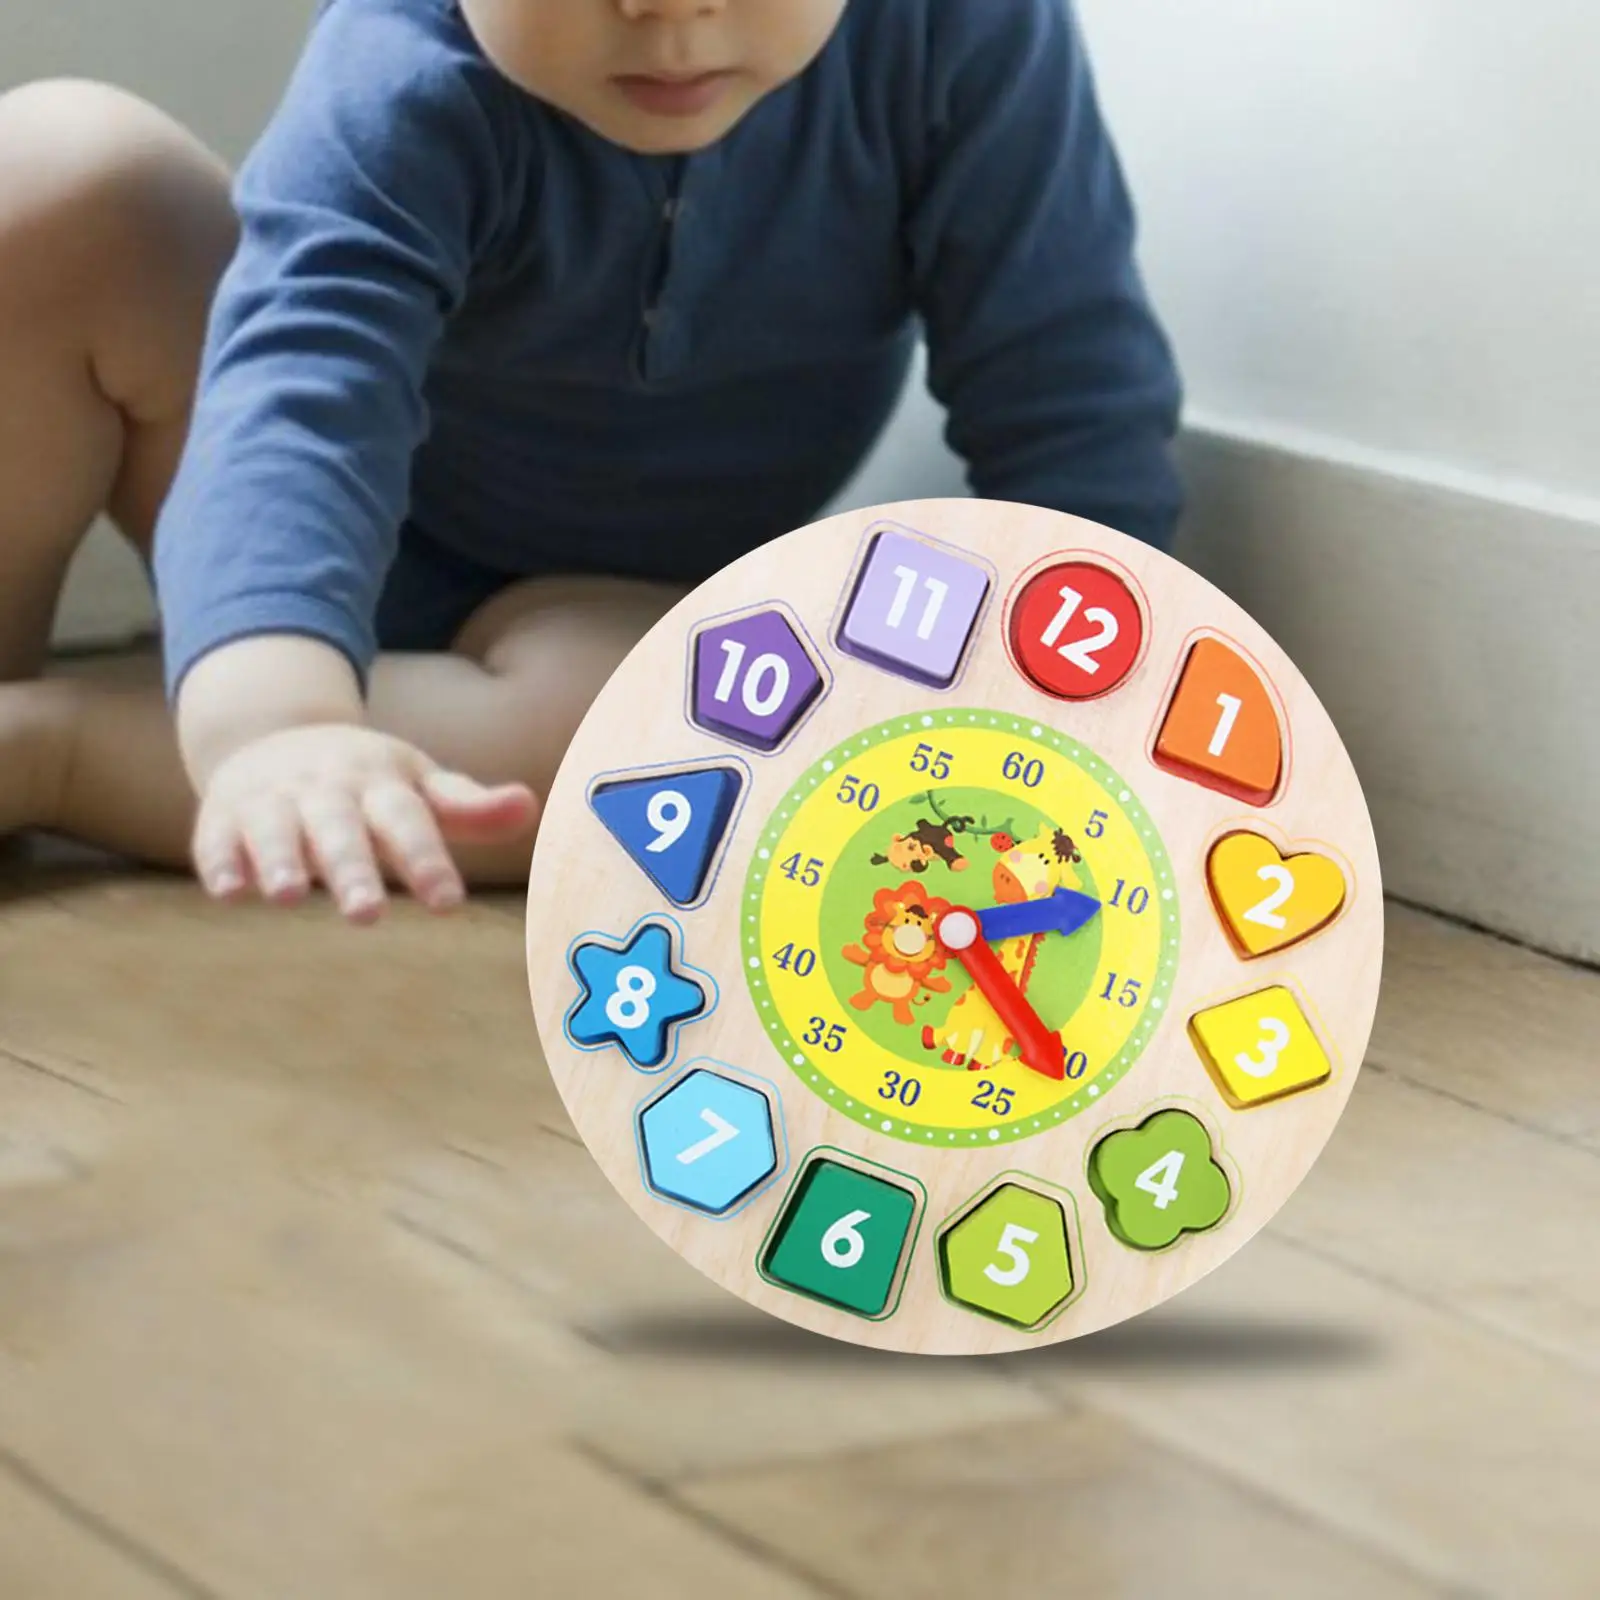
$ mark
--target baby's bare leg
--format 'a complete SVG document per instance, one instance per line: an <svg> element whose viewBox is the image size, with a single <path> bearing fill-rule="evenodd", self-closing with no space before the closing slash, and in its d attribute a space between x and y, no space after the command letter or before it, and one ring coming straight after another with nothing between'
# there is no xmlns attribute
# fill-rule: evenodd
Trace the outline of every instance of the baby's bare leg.
<svg viewBox="0 0 1600 1600"><path fill-rule="evenodd" d="M44 667L52 618L65 570L94 517L105 510L146 555L186 434L207 308L236 237L225 168L175 124L127 95L95 85L52 82L0 96L0 556L0 831L29 826L52 829L159 866L187 866L195 805L156 673L139 683L106 683L92 663L33 682ZM591 698L637 639L678 596L673 590L612 580L570 579L524 584L492 601L469 623L454 654L385 657L375 665L371 719L442 763L487 782L521 781L543 794ZM510 884L525 877L531 843L457 850L469 882Z"/></svg>
<svg viewBox="0 0 1600 1600"><path fill-rule="evenodd" d="M86 82L50 82L0 95L0 686L0 739L0 833L38 820L53 804L61 773L54 702L29 681L42 673L64 574L94 517L108 510L140 551L148 553L155 518L181 447L209 300L232 246L234 227L224 168L174 123L126 94Z"/></svg>
<svg viewBox="0 0 1600 1600"><path fill-rule="evenodd" d="M54 82L30 86L0 97L0 440L0 681L33 678L42 668L63 576L92 519L108 509L134 544L145 552L183 440L208 305L235 238L226 169L178 126L135 99L95 84Z"/></svg>
<svg viewBox="0 0 1600 1600"><path fill-rule="evenodd" d="M682 596L680 589L608 578L551 578L521 583L491 601L467 624L452 654L383 655L375 665L369 701L372 723L416 746L441 764L489 784L519 781L543 796L593 699L639 638ZM74 675L23 690L43 697L71 755L49 815L35 822L158 865L186 866L195 808L155 673L143 684L116 686ZM525 883L533 841L527 837L495 845L456 845L453 853L469 885L482 887Z"/></svg>

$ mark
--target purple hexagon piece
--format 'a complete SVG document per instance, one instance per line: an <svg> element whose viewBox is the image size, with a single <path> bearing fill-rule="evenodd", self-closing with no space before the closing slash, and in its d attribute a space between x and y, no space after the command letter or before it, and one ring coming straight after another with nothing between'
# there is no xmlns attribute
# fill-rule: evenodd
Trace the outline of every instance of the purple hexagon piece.
<svg viewBox="0 0 1600 1600"><path fill-rule="evenodd" d="M778 747L822 691L822 676L788 620L777 610L767 610L708 627L696 637L692 676L694 720L703 727L730 740L766 753Z"/></svg>
<svg viewBox="0 0 1600 1600"><path fill-rule="evenodd" d="M947 551L889 529L875 536L838 635L840 649L890 672L937 689L945 689L953 682L991 583L985 571Z"/></svg>

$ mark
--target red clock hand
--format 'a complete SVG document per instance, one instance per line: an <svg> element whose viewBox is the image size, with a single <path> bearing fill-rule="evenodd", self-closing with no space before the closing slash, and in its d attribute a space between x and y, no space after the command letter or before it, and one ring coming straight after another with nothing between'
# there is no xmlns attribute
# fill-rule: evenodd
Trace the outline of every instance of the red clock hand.
<svg viewBox="0 0 1600 1600"><path fill-rule="evenodd" d="M973 982L1019 1044L1023 1063L1042 1075L1060 1080L1065 1078L1064 1046L1059 1035L1048 1030L987 942L982 937L978 916L968 909L957 907L943 914L933 932L940 945L963 965Z"/></svg>

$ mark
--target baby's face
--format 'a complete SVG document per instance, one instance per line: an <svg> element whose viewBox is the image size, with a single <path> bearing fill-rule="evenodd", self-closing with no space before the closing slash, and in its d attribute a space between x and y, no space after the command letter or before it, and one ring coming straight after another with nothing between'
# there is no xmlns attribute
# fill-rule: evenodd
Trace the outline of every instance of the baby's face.
<svg viewBox="0 0 1600 1600"><path fill-rule="evenodd" d="M527 91L570 114L613 143L647 154L683 153L712 144L729 132L760 99L801 73L816 58L836 28L849 0L463 0L463 10L483 50L500 70Z"/></svg>

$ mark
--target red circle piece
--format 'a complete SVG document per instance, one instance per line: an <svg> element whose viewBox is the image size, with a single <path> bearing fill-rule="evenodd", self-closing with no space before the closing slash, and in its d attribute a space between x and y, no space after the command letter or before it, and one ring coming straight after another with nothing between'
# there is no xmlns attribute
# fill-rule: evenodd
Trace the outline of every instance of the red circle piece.
<svg viewBox="0 0 1600 1600"><path fill-rule="evenodd" d="M1010 650L1021 672L1043 692L1064 700L1090 700L1104 695L1123 683L1139 658L1143 637L1143 615L1134 594L1122 579L1104 567L1088 562L1065 562L1042 570L1025 585L1010 614Z"/></svg>

